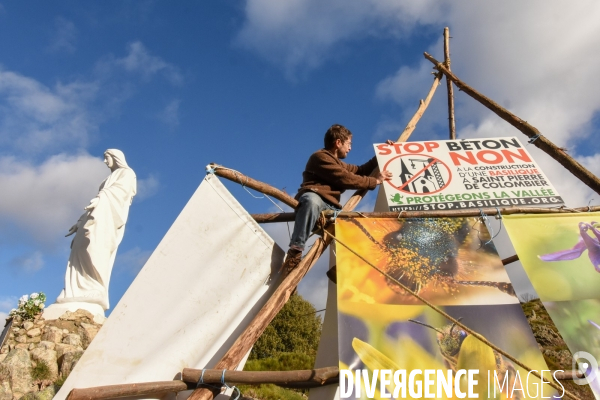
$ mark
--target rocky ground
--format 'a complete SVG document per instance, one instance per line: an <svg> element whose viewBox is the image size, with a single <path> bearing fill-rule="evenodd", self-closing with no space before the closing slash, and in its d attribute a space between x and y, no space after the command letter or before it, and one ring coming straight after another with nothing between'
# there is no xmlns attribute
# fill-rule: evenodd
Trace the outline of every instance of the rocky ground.
<svg viewBox="0 0 600 400"><path fill-rule="evenodd" d="M39 314L32 320L23 320L19 317L14 318L11 330L5 343L0 350L0 400L8 400L19 399L25 400L34 399L45 400L53 397L93 339L101 327L101 323L94 321L94 315L84 310L78 310L74 312L67 312L58 319L46 321Z"/></svg>

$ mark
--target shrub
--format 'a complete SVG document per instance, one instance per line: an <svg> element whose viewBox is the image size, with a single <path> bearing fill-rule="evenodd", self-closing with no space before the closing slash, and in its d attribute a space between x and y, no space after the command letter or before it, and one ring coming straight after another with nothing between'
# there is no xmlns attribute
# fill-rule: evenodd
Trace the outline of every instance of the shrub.
<svg viewBox="0 0 600 400"><path fill-rule="evenodd" d="M280 353L302 353L315 356L321 333L322 324L321 319L316 313L314 306L309 302L303 299L300 295L294 294L285 305L273 320L267 327L252 349L249 359L259 359L275 357Z"/></svg>
<svg viewBox="0 0 600 400"><path fill-rule="evenodd" d="M46 298L45 293L42 292L38 293L33 293L30 295L25 295L20 298L17 309L12 309L9 314L10 317L18 316L25 320L32 319L44 309L45 305Z"/></svg>
<svg viewBox="0 0 600 400"><path fill-rule="evenodd" d="M300 370L313 369L314 367L315 356L301 353L281 353L274 357L256 360L248 360L244 368L245 371L281 371Z"/></svg>

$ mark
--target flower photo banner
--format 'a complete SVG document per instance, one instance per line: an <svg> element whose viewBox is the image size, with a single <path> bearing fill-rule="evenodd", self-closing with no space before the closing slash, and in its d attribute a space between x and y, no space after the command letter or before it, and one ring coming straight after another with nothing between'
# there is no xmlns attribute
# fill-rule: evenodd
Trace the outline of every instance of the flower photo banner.
<svg viewBox="0 0 600 400"><path fill-rule="evenodd" d="M541 215L513 215L504 217L504 224L521 263L536 293L517 293L522 300L522 306L540 346L546 350L545 354L554 368L567 369L569 362L574 368L573 360L567 357L579 352L590 353L596 360L600 360L600 232L599 227L600 213L579 213L575 214ZM590 385L597 398L600 398L600 379L596 378ZM557 333L549 344L547 330L554 327Z"/></svg>
<svg viewBox="0 0 600 400"><path fill-rule="evenodd" d="M518 398L525 390L530 398L547 398L557 392L547 384L541 385L539 380L526 379L527 371L516 366L507 359L409 294L339 243L336 248L338 311L338 342L341 398L424 398L428 380L424 371L435 371L439 379L439 374L456 376L458 371L479 370L473 390L482 398ZM470 328L537 371L549 370L547 362L538 347L527 320L485 226L476 218L398 219L366 219L336 220L336 237L354 251ZM406 383L403 393L389 376L380 375L384 370L404 371L399 380ZM436 399L460 398L455 391L451 396L440 389L437 382L428 386ZM497 396L489 394L494 387L494 378L506 383L503 396L497 387ZM547 371L544 376L545 381L551 379ZM461 388L469 381L462 379ZM511 389L510 396L506 390L509 385Z"/></svg>
<svg viewBox="0 0 600 400"><path fill-rule="evenodd" d="M518 300L486 227L479 218L448 218L378 219L374 218L338 220L336 224L336 235L344 243L391 276L436 305L511 304L518 304ZM342 246L337 247L337 284L340 300L355 302L385 304L421 304L418 300Z"/></svg>
<svg viewBox="0 0 600 400"><path fill-rule="evenodd" d="M545 215L510 215L503 218L509 236L523 266L537 294L542 301L567 301L591 299L600 299L600 226L596 221L600 221L600 213L585 213Z"/></svg>

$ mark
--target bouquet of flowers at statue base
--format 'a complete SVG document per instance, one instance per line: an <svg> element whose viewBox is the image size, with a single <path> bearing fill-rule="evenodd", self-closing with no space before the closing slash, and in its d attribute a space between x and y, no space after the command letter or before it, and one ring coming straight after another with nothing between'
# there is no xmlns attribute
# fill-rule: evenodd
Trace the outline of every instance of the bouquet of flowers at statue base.
<svg viewBox="0 0 600 400"><path fill-rule="evenodd" d="M42 312L45 306L46 296L43 292L38 293L33 293L29 295L24 295L19 299L18 308L10 310L9 317L13 317L18 316L24 320L33 319L37 315Z"/></svg>

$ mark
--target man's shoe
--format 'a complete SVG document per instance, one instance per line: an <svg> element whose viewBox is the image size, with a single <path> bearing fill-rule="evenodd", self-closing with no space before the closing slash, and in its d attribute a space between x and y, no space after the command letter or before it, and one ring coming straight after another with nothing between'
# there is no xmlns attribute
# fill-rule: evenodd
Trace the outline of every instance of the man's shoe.
<svg viewBox="0 0 600 400"><path fill-rule="evenodd" d="M283 271L286 276L293 270L297 268L302 258L302 251L290 248L287 253L287 255L282 267Z"/></svg>

